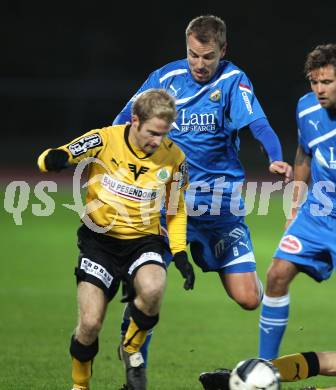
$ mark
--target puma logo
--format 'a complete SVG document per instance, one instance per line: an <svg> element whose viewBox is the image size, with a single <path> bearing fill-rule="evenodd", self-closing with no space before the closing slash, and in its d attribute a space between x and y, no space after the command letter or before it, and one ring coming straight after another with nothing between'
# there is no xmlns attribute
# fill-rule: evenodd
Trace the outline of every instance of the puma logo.
<svg viewBox="0 0 336 390"><path fill-rule="evenodd" d="M171 83L170 88L173 90L174 96L177 96L178 91L182 88L178 88L177 91Z"/></svg>
<svg viewBox="0 0 336 390"><path fill-rule="evenodd" d="M264 327L261 325L259 325L262 330L267 334L270 334L270 331L273 330L273 327L267 327L269 328Z"/></svg>
<svg viewBox="0 0 336 390"><path fill-rule="evenodd" d="M311 120L309 120L309 124L310 124L316 129L314 130L318 130L318 125L320 122L321 121L317 121L315 122Z"/></svg>
<svg viewBox="0 0 336 390"><path fill-rule="evenodd" d="M119 166L121 162L118 163L115 158L112 158L111 161L113 163L117 166Z"/></svg>
<svg viewBox="0 0 336 390"><path fill-rule="evenodd" d="M246 247L248 250L249 248L248 243L245 243L241 241L239 241L239 245Z"/></svg>

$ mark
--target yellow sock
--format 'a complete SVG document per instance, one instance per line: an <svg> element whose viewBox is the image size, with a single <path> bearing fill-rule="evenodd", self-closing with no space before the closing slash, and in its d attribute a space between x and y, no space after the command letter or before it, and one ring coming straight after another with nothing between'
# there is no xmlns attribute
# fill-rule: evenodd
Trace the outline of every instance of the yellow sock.
<svg viewBox="0 0 336 390"><path fill-rule="evenodd" d="M309 370L307 361L303 355L299 353L296 354L286 355L279 358L272 360L272 364L277 367L280 373L282 381L295 381L304 379L308 378Z"/></svg>
<svg viewBox="0 0 336 390"><path fill-rule="evenodd" d="M125 335L124 346L124 350L129 353L135 353L139 351L146 338L148 331L146 330L140 330L136 323L134 321L132 317L131 316L129 325Z"/></svg>
<svg viewBox="0 0 336 390"><path fill-rule="evenodd" d="M83 390L87 390L89 385L89 381L91 377L92 373L92 360L91 360L87 362L81 362L75 358L73 356L72 358L72 377L74 384L74 388Z"/></svg>

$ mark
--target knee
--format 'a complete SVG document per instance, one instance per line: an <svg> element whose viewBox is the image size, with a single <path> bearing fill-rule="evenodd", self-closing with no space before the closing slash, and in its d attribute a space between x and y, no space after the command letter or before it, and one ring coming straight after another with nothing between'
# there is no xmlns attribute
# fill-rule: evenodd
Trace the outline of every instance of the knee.
<svg viewBox="0 0 336 390"><path fill-rule="evenodd" d="M145 307L149 315L153 315L154 314L152 313L157 311L161 301L163 293L164 287L159 283L153 283L152 285L148 285L143 288L141 292L141 296L139 298L142 300Z"/></svg>
<svg viewBox="0 0 336 390"><path fill-rule="evenodd" d="M252 284L246 284L237 289L234 290L234 295L231 297L245 310L252 311L259 307L263 297L264 293L263 286L259 278L257 276Z"/></svg>
<svg viewBox="0 0 336 390"><path fill-rule="evenodd" d="M158 314L160 307L164 291L166 278L166 271L160 266L150 264L144 266L139 269L135 277L134 281L134 285L136 293L136 297L134 301L137 307L147 315L152 316Z"/></svg>
<svg viewBox="0 0 336 390"><path fill-rule="evenodd" d="M160 305L161 301L161 295L157 293L155 294L143 294L140 299L140 296L139 298L142 302L141 306L144 312L145 313L150 316L155 315L159 312Z"/></svg>
<svg viewBox="0 0 336 390"><path fill-rule="evenodd" d="M236 302L245 310L251 311L257 309L261 301L261 297L259 293L252 294L250 293L248 294L242 294L236 298L235 299Z"/></svg>
<svg viewBox="0 0 336 390"><path fill-rule="evenodd" d="M95 340L98 335L100 331L102 326L102 321L97 318L87 316L83 316L80 320L77 330L80 340L83 336L86 339L90 339Z"/></svg>

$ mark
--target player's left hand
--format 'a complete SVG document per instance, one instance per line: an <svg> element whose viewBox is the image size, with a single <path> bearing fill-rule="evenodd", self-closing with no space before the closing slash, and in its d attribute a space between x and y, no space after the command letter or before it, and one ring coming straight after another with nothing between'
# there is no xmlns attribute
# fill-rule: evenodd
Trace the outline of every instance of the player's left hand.
<svg viewBox="0 0 336 390"><path fill-rule="evenodd" d="M284 181L286 184L293 180L293 171L292 166L287 163L283 161L274 161L270 164L269 169L269 171L272 173L276 173L281 175L284 177Z"/></svg>
<svg viewBox="0 0 336 390"><path fill-rule="evenodd" d="M177 269L181 272L182 275L185 280L184 287L185 290L193 289L195 280L195 275L192 264L188 261L188 257L186 252L184 251L180 251L173 256L173 260Z"/></svg>

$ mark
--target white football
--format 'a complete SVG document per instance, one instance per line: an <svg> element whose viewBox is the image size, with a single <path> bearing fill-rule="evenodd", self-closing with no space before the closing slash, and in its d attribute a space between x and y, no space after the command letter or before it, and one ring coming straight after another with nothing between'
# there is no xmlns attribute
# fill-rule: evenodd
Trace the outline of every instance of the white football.
<svg viewBox="0 0 336 390"><path fill-rule="evenodd" d="M263 359L257 358L253 358L238 363L236 367L232 371L229 382L230 384L230 390L280 390L280 375L276 367L275 367L269 362Z"/></svg>

